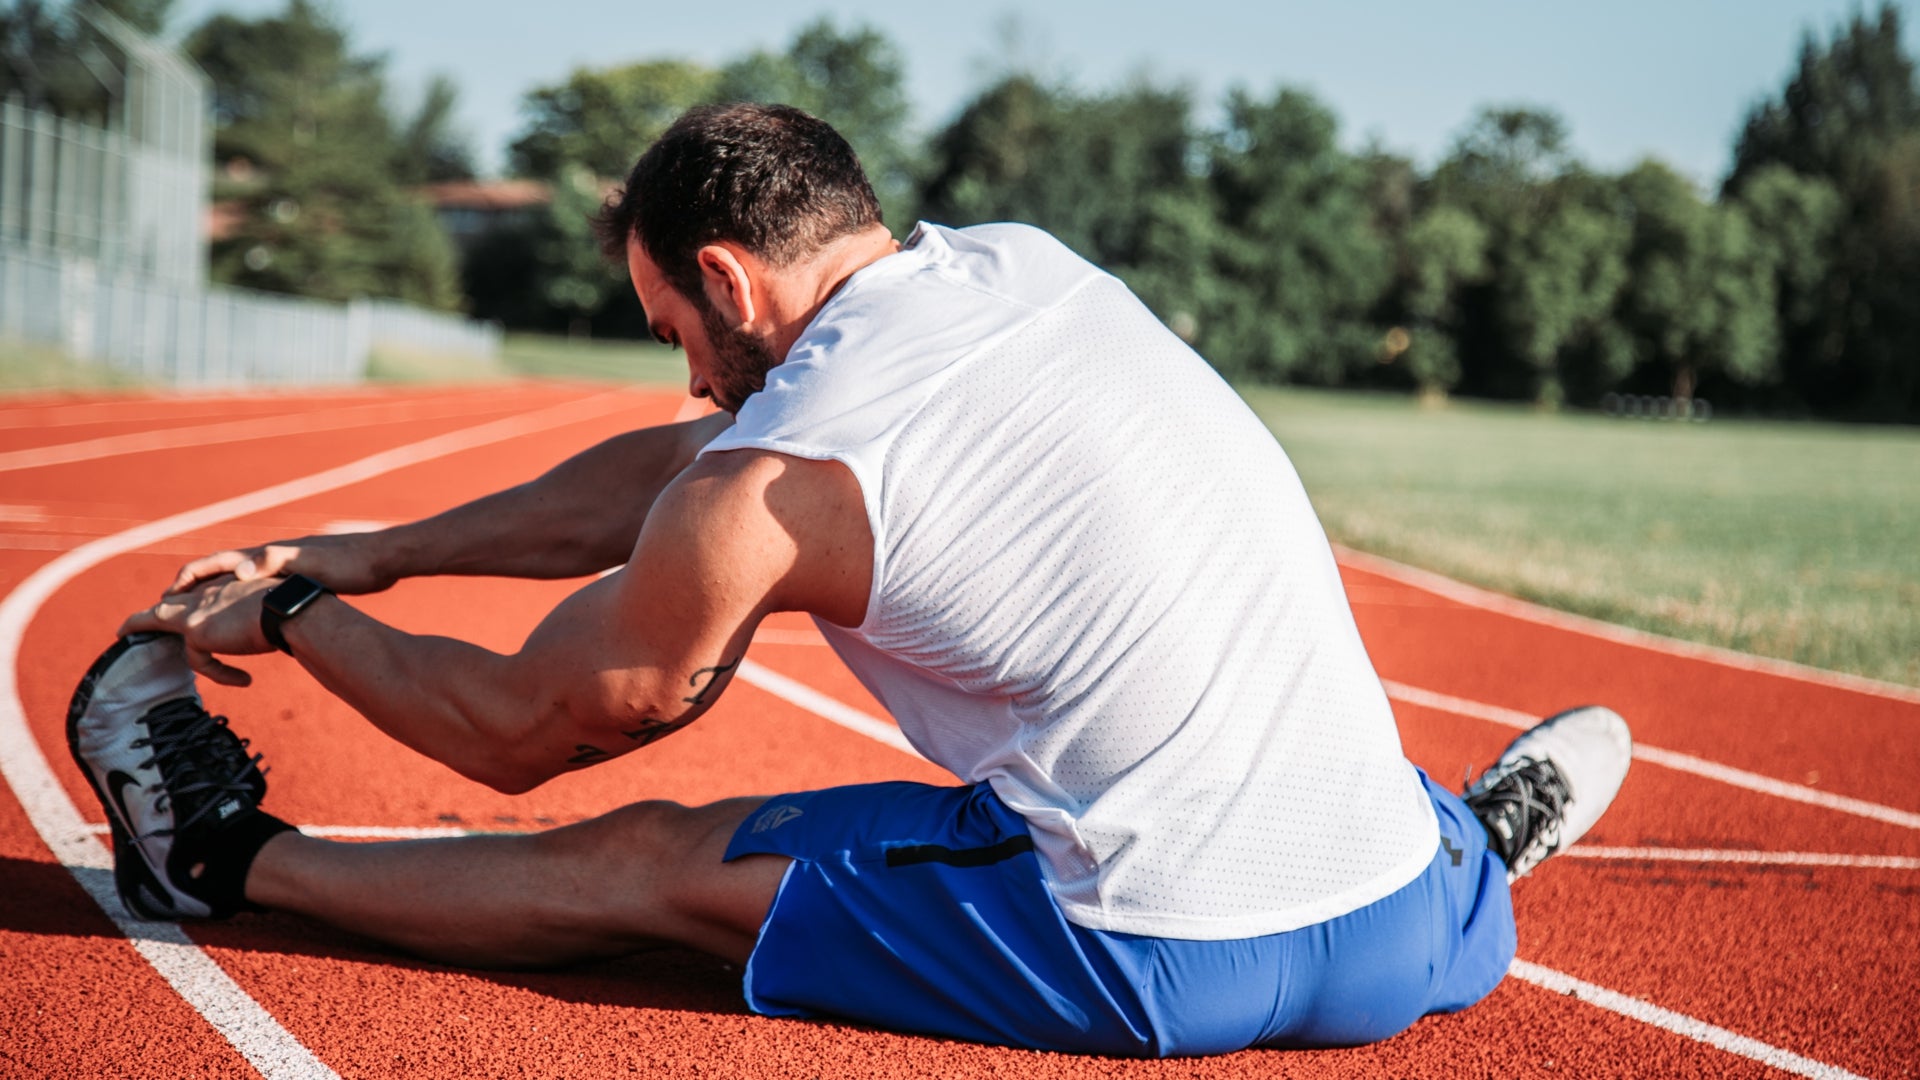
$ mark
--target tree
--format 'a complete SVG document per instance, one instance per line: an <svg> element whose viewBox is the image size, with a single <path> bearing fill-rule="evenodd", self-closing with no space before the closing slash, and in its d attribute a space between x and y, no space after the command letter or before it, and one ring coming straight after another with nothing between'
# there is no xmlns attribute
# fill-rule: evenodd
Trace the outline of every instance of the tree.
<svg viewBox="0 0 1920 1080"><path fill-rule="evenodd" d="M459 303L452 250L426 203L402 190L392 170L403 149L387 109L380 61L353 55L346 34L307 0L291 0L281 14L252 19L217 14L190 34L185 48L214 82L215 158L224 163L244 158L258 178L233 184L224 192L247 211L234 235L213 245L212 268L216 281L340 301L360 296L388 296L448 309Z"/></svg>
<svg viewBox="0 0 1920 1080"><path fill-rule="evenodd" d="M458 98L457 86L445 75L436 75L430 82L420 106L398 135L393 173L398 182L409 185L455 180L469 180L475 176L471 150L466 141L453 127L453 114Z"/></svg>
<svg viewBox="0 0 1920 1080"><path fill-rule="evenodd" d="M1605 370L1622 368L1623 349L1608 319L1625 278L1630 227L1616 215L1607 184L1581 168L1567 147L1565 124L1551 112L1521 108L1483 109L1431 178L1429 196L1435 204L1459 207L1489 229L1485 284L1466 288L1458 297L1462 379L1473 390L1498 396L1528 396L1543 404L1558 404L1566 394L1562 367L1578 352L1600 357Z"/></svg>
<svg viewBox="0 0 1920 1080"><path fill-rule="evenodd" d="M1149 206L1156 197L1192 191L1195 178L1186 167L1197 140L1190 126L1190 104L1185 91L1138 84L1108 95L1083 97L1017 74L984 91L932 143L927 181L921 193L920 215L952 226L1006 220L1038 224L1090 259L1119 274L1142 265Z"/></svg>
<svg viewBox="0 0 1920 1080"><path fill-rule="evenodd" d="M1405 229L1397 288L1399 307L1407 324L1403 339L1390 339L1387 360L1402 364L1424 393L1442 393L1452 389L1462 376L1456 341L1460 299L1466 288L1484 283L1490 274L1489 248L1491 233L1487 226L1460 206L1438 205L1424 211Z"/></svg>
<svg viewBox="0 0 1920 1080"><path fill-rule="evenodd" d="M510 169L517 175L555 182L563 179L571 168L583 167L599 178L624 179L640 153L686 109L712 100L718 76L709 68L679 60L657 60L603 69L576 68L562 84L533 87L520 101L525 124L509 148Z"/></svg>
<svg viewBox="0 0 1920 1080"><path fill-rule="evenodd" d="M1285 87L1265 101L1237 89L1228 95L1225 126L1212 141L1205 182L1222 232L1210 272L1232 286L1225 310L1202 314L1199 338L1204 355L1258 379L1333 384L1374 361L1382 335L1371 314L1391 282L1393 254L1374 226L1367 195L1370 179L1365 166L1337 146L1337 123L1331 111L1306 92Z"/></svg>
<svg viewBox="0 0 1920 1080"><path fill-rule="evenodd" d="M0 100L17 97L25 106L98 126L106 124L113 101L126 92L114 65L107 60L96 35L68 9L58 10L41 0L21 0L0 8Z"/></svg>
<svg viewBox="0 0 1920 1080"><path fill-rule="evenodd" d="M1920 418L1920 315L1911 299L1920 293L1920 214L1911 197L1920 142L1920 89L1913 60L1902 50L1900 13L1886 3L1872 19L1857 13L1824 44L1807 36L1796 72L1778 97L1753 109L1737 145L1735 165L1724 186L1726 195L1743 199L1771 167L1783 167L1804 178L1826 182L1839 195L1841 210L1825 263L1826 277L1817 287L1784 289L1789 376L1802 399L1818 411L1889 418Z"/></svg>
<svg viewBox="0 0 1920 1080"><path fill-rule="evenodd" d="M905 129L911 111L904 87L904 64L898 48L878 30L862 24L844 32L826 17L803 26L783 54L755 51L724 66L712 93L714 101L776 103L796 106L832 124L856 151L881 204L883 215L897 229L904 228L913 193L916 159Z"/></svg>
<svg viewBox="0 0 1920 1080"><path fill-rule="evenodd" d="M1659 162L1645 161L1618 180L1623 210L1631 223L1627 284L1623 287L1615 319L1633 342L1636 358L1661 368L1670 380L1674 399L1691 399L1702 373L1717 373L1745 386L1769 383L1779 378L1775 264L1742 207L1736 203L1705 204L1690 183Z"/></svg>

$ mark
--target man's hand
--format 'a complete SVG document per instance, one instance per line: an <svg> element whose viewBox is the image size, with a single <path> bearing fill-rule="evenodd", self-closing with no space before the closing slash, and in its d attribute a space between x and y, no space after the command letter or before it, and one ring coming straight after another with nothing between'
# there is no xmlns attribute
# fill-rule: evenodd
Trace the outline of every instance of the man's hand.
<svg viewBox="0 0 1920 1080"><path fill-rule="evenodd" d="M186 593L227 574L242 582L273 579L299 572L339 594L362 594L381 591L392 586L395 579L378 568L373 537L379 534L356 533L340 535L321 535L278 541L254 547L216 552L185 564L164 592L168 597Z"/></svg>
<svg viewBox="0 0 1920 1080"><path fill-rule="evenodd" d="M271 577L243 581L225 574L206 578L192 590L165 595L157 605L128 617L117 630L121 636L142 631L164 631L182 636L188 663L195 671L223 685L250 686L251 675L219 660L215 654L242 655L274 651L260 631L261 596L279 582Z"/></svg>

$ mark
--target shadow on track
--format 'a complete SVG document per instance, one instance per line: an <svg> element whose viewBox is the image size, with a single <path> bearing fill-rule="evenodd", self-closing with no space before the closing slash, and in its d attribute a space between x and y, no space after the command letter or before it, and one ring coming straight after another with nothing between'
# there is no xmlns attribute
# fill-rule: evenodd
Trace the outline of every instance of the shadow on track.
<svg viewBox="0 0 1920 1080"><path fill-rule="evenodd" d="M208 949L380 965L430 976L454 972L571 1003L745 1016L738 967L697 952L664 946L616 960L548 970L499 971L458 968L423 961L348 934L292 916L265 913L240 915L228 921L184 924L193 940ZM54 863L0 856L0 933L122 940L120 931L80 888L70 870ZM108 871L84 869L77 873L112 891Z"/></svg>

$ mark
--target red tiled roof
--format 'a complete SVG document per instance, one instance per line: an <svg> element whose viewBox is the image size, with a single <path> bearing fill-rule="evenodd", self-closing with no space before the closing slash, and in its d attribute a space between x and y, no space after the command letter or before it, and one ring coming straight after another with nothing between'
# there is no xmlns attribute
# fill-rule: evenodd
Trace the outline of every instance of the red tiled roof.
<svg viewBox="0 0 1920 1080"><path fill-rule="evenodd" d="M544 182L533 180L492 180L488 181L453 181L427 185L418 190L437 208L501 211L518 209L550 203L552 199L551 186Z"/></svg>

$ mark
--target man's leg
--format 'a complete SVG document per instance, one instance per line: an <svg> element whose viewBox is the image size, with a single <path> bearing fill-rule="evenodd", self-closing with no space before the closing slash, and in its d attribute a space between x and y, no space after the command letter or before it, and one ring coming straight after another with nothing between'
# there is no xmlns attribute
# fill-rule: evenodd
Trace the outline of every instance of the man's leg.
<svg viewBox="0 0 1920 1080"><path fill-rule="evenodd" d="M246 899L270 909L298 913L435 960L479 967L542 966L624 954L649 944L671 942L744 963L791 860L775 855L751 855L729 863L721 861L736 828L765 800L743 797L693 809L664 801L635 804L578 824L537 834L373 843L332 842L289 832L275 837L259 851L246 880Z"/></svg>

